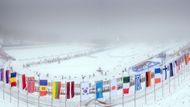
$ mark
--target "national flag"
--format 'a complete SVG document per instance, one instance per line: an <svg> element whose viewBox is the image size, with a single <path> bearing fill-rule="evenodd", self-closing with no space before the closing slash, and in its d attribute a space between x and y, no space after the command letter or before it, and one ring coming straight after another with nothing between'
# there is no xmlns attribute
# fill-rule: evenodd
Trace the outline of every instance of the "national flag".
<svg viewBox="0 0 190 107"><path fill-rule="evenodd" d="M138 91L142 89L141 82L141 74L137 74L139 75L135 75L135 91Z"/></svg>
<svg viewBox="0 0 190 107"><path fill-rule="evenodd" d="M155 82L155 84L157 84L161 82L161 69L160 68L156 68L155 71L155 75L154 73L155 78L154 76Z"/></svg>
<svg viewBox="0 0 190 107"><path fill-rule="evenodd" d="M12 72L11 75L10 81L11 87L15 87L17 85L17 81L16 77L17 73L16 72Z"/></svg>
<svg viewBox="0 0 190 107"><path fill-rule="evenodd" d="M6 84L9 84L10 80L10 70L6 70Z"/></svg>
<svg viewBox="0 0 190 107"><path fill-rule="evenodd" d="M39 85L40 83L40 96L46 96L47 94L47 89L48 81L46 80L40 80Z"/></svg>
<svg viewBox="0 0 190 107"><path fill-rule="evenodd" d="M96 99L103 98L103 81L96 81Z"/></svg>
<svg viewBox="0 0 190 107"><path fill-rule="evenodd" d="M67 82L67 99L69 99L73 98L75 93L74 90L74 81L70 81L72 82Z"/></svg>
<svg viewBox="0 0 190 107"><path fill-rule="evenodd" d="M173 77L174 76L173 69L173 65L174 64L170 63L170 77Z"/></svg>
<svg viewBox="0 0 190 107"><path fill-rule="evenodd" d="M115 79L110 80L111 83L110 84L110 89L111 95L116 95L117 93L117 80Z"/></svg>
<svg viewBox="0 0 190 107"><path fill-rule="evenodd" d="M85 100L89 99L90 88L88 87L90 87L88 82L85 82L81 83L81 88L80 86L81 90L80 88L81 92L80 95L81 93L81 101L85 101Z"/></svg>
<svg viewBox="0 0 190 107"><path fill-rule="evenodd" d="M146 87L150 87L151 85L152 74L151 71L147 71L149 72L146 72Z"/></svg>
<svg viewBox="0 0 190 107"><path fill-rule="evenodd" d="M130 83L130 76L125 76L127 77L123 77L123 94L128 94L129 93Z"/></svg>
<svg viewBox="0 0 190 107"><path fill-rule="evenodd" d="M52 82L52 98L55 99L60 99L61 87L61 82Z"/></svg>
<svg viewBox="0 0 190 107"><path fill-rule="evenodd" d="M0 81L4 81L4 68L1 68L0 71Z"/></svg>
<svg viewBox="0 0 190 107"><path fill-rule="evenodd" d="M178 74L181 68L180 64L180 60L179 59L175 61L175 69Z"/></svg>
<svg viewBox="0 0 190 107"><path fill-rule="evenodd" d="M33 77L28 77L28 93L34 93L35 89L35 78Z"/></svg>
<svg viewBox="0 0 190 107"><path fill-rule="evenodd" d="M22 74L22 89L24 90L26 87L26 78L25 74Z"/></svg>
<svg viewBox="0 0 190 107"><path fill-rule="evenodd" d="M166 81L167 79L168 68L167 65L164 65L163 70L162 68L163 77Z"/></svg>
<svg viewBox="0 0 190 107"><path fill-rule="evenodd" d="M186 54L185 55L185 61L186 65L189 64L190 60L190 54L188 53Z"/></svg>

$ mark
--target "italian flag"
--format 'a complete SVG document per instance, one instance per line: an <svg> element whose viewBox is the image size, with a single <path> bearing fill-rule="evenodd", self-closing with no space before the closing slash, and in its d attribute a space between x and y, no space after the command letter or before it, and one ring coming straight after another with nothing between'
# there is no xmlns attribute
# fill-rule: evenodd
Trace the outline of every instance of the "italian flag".
<svg viewBox="0 0 190 107"><path fill-rule="evenodd" d="M129 93L130 81L130 77L129 76L127 77L123 77L123 94L128 94Z"/></svg>

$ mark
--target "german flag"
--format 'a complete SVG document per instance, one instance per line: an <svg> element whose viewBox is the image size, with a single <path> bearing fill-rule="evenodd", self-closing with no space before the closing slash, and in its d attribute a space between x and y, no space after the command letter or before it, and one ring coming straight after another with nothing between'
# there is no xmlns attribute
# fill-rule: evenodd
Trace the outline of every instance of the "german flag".
<svg viewBox="0 0 190 107"><path fill-rule="evenodd" d="M146 87L150 87L151 85L151 77L152 79L151 75L151 71L147 71L149 72L146 72Z"/></svg>
<svg viewBox="0 0 190 107"><path fill-rule="evenodd" d="M15 87L17 84L17 83L16 80L17 82L16 77L17 73L16 72L12 72L11 75L10 81L11 87Z"/></svg>
<svg viewBox="0 0 190 107"><path fill-rule="evenodd" d="M40 80L40 96L46 96L47 94L47 89L48 81L46 80Z"/></svg>
<svg viewBox="0 0 190 107"><path fill-rule="evenodd" d="M52 98L55 99L60 99L61 86L61 82L52 82Z"/></svg>

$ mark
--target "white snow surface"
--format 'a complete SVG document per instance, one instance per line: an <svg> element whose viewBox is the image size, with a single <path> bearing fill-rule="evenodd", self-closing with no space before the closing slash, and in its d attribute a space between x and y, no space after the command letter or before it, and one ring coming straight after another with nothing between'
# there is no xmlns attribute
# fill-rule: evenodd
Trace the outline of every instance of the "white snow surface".
<svg viewBox="0 0 190 107"><path fill-rule="evenodd" d="M150 45L142 43L130 44L115 47L108 50L90 55L80 57L64 61L59 64L57 63L37 65L38 66L33 66L27 69L22 66L25 63L45 57L46 58L53 56L58 56L70 54L74 52L84 51L96 48L94 46L84 45L77 45L76 47L69 44L68 46L64 44L64 45L43 46L35 47L19 47L4 48L4 50L10 55L17 59L10 63L14 70L20 73L24 73L28 76L36 76L36 72L41 74L40 78L46 78L49 80L60 80L62 76L67 77L63 80L64 82L68 80L70 75L70 79L78 82L82 81L81 78L81 74L86 76L85 80L93 83L98 80L102 80L114 78L121 77L121 71L125 68L127 68L145 60L163 51L167 50L168 53L172 53L178 50L184 46L188 42L177 42L171 41L166 44L154 44ZM180 107L178 106L188 107L190 104L190 94L188 94L190 89L190 83L188 82L190 79L189 72L185 73L180 73L180 79L179 86L173 84L178 84L172 81L172 92L168 95L168 81L165 82L165 96L161 98L161 89L158 89L157 94L157 98L154 102L153 98L154 96L152 92L153 87L147 90L150 94L147 97L147 105L144 101L144 97L141 97L144 93L144 89L140 91L138 97L140 97L138 101L137 99L137 107L170 107ZM9 103L10 99L9 92L9 86L5 86L6 91L5 96L5 100L3 100L2 91L2 84L0 84L0 107L15 107L17 104L17 89L12 90L15 95L13 95L11 103ZM39 94L35 93L29 96L29 107L37 107L37 100ZM68 102L68 107L77 107L79 102L79 96L75 96L75 98ZM119 102L121 101L121 89L118 93L114 102L119 103L114 107L123 107ZM57 107L64 107L64 96L62 96L60 100L54 102ZM51 102L51 96L48 96L41 99L41 103L47 104ZM129 100L133 98L133 86L129 89L131 90L129 95L125 96L125 99L129 99ZM128 101L125 103L125 107L129 106L134 107L133 101ZM102 75L96 71L100 66L106 75ZM26 95L26 92L22 91L20 97L25 99ZM26 106L26 103L21 100L19 106L22 107ZM105 93L105 101L108 100L109 93ZM88 107L94 107L94 103L90 101ZM176 75L173 81L177 81L177 75ZM189 67L182 71L189 71ZM89 100L93 99L94 95L91 95L91 98ZM49 75L48 79L46 76L47 72ZM97 107L101 107L103 105L97 105ZM92 77L92 74L95 74L95 77Z"/></svg>

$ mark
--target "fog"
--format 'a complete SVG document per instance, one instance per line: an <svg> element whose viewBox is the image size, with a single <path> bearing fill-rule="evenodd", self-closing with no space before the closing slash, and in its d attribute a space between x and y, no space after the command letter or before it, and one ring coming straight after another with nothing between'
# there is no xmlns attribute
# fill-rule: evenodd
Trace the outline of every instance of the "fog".
<svg viewBox="0 0 190 107"><path fill-rule="evenodd" d="M36 41L57 42L71 41L80 42L93 41L95 40L112 41L119 39L124 42L154 41L152 40L166 41L170 39L177 39L175 40L184 39L189 39L190 29L190 1L188 0L29 0L22 0L24 1L19 0L15 1L9 0L0 0L0 38L10 38L15 39Z"/></svg>

